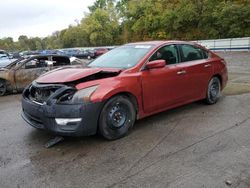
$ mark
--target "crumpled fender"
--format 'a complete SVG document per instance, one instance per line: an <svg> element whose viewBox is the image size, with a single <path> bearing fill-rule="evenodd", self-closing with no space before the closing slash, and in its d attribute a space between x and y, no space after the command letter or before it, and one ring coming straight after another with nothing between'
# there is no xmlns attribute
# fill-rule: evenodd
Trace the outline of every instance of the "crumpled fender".
<svg viewBox="0 0 250 188"><path fill-rule="evenodd" d="M130 76L125 78L121 76L122 77L116 77L112 78L104 79L98 83L99 86L96 91L92 94L91 99L92 102L99 102L106 101L116 95L126 93L131 95L135 97L136 100L138 105L139 111L140 112L142 108L142 95L141 82L140 78L136 75L132 76Z"/></svg>

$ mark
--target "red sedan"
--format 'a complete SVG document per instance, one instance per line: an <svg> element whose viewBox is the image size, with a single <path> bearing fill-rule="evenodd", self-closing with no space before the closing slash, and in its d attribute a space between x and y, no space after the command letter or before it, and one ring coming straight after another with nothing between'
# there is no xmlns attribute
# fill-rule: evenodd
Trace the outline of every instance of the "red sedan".
<svg viewBox="0 0 250 188"><path fill-rule="evenodd" d="M108 52L108 49L106 48L99 48L95 49L95 57L101 56L102 55Z"/></svg>
<svg viewBox="0 0 250 188"><path fill-rule="evenodd" d="M83 136L96 134L98 132L108 139L116 139L126 135L133 126L136 120L163 111L183 105L194 101L203 100L210 104L216 103L220 97L221 91L226 85L228 78L226 64L224 60L212 52L196 44L190 42L174 41L153 41L127 44L117 48L101 56L95 60L86 68L60 68L47 73L41 76L25 89L23 93L22 106L23 110L22 117L31 125L36 128L50 131L58 135L69 136Z"/></svg>

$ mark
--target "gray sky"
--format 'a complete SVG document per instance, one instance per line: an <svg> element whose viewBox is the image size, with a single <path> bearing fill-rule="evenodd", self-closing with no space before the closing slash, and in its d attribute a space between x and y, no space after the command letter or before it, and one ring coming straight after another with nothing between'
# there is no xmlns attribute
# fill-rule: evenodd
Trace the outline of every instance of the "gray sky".
<svg viewBox="0 0 250 188"><path fill-rule="evenodd" d="M52 32L66 28L71 24L75 24L75 19L80 20L84 17L84 12L88 11L87 7L93 4L95 0L2 0L0 3L0 38L7 37L13 37L16 41L20 35L26 35L29 37L44 37L52 34Z"/></svg>

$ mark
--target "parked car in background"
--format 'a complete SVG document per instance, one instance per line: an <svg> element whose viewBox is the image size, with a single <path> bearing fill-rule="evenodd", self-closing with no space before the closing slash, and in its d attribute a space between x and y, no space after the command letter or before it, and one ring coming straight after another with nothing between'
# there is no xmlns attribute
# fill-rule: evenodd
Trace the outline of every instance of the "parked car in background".
<svg viewBox="0 0 250 188"><path fill-rule="evenodd" d="M11 51L13 52L8 52L8 55L9 59L17 59L21 57L20 52L16 51Z"/></svg>
<svg viewBox="0 0 250 188"><path fill-rule="evenodd" d="M38 54L47 55L52 55L50 54L59 55L65 55L63 51L59 50L42 50L38 51L40 53Z"/></svg>
<svg viewBox="0 0 250 188"><path fill-rule="evenodd" d="M38 51L23 51L19 53L21 55L19 56L26 57L37 55L40 55L40 52Z"/></svg>
<svg viewBox="0 0 250 188"><path fill-rule="evenodd" d="M76 56L79 52L79 50L77 49L64 49L61 51L65 52L63 53L69 57L76 57Z"/></svg>
<svg viewBox="0 0 250 188"><path fill-rule="evenodd" d="M145 42L128 44L114 49L98 58L89 64L87 68L66 68L47 73L41 76L25 89L23 93L22 104L23 111L22 116L27 123L36 128L47 130L59 135L68 136L83 136L96 134L98 132L106 138L112 140L125 136L133 126L136 119L140 119L159 112L186 104L198 100L203 100L209 104L213 104L217 102L220 96L221 91L226 85L228 79L226 63L222 58L210 51L194 43L178 41L153 41L151 42Z"/></svg>
<svg viewBox="0 0 250 188"><path fill-rule="evenodd" d="M10 59L9 57L3 56L0 55L0 68L5 67L10 64L14 61L16 60L14 59Z"/></svg>
<svg viewBox="0 0 250 188"><path fill-rule="evenodd" d="M0 56L9 56L9 55L6 51L2 50L0 50Z"/></svg>
<svg viewBox="0 0 250 188"><path fill-rule="evenodd" d="M95 50L86 48L81 48L83 49L62 49L61 51L66 55L70 57L75 57L81 59L91 59L96 58Z"/></svg>
<svg viewBox="0 0 250 188"><path fill-rule="evenodd" d="M54 69L63 66L71 65L72 63L69 58L70 57L58 55L36 55L28 58L23 58L19 59L0 69L0 96L4 95L9 92L13 92L15 91L19 92L21 91L34 80L42 74L52 69ZM75 58L74 61L76 61Z"/></svg>
<svg viewBox="0 0 250 188"><path fill-rule="evenodd" d="M108 52L109 50L106 48L97 48L93 49L95 50L95 57L101 56L102 55Z"/></svg>
<svg viewBox="0 0 250 188"><path fill-rule="evenodd" d="M87 59L89 55L89 52L85 49L80 49L82 50L77 50L77 51L74 55L74 57L81 59Z"/></svg>
<svg viewBox="0 0 250 188"><path fill-rule="evenodd" d="M11 58L7 52L3 50L0 50L0 68L3 67L7 66L9 64L14 60L10 59Z"/></svg>
<svg viewBox="0 0 250 188"><path fill-rule="evenodd" d="M92 59L96 58L95 51L94 49L88 49L86 50L88 53L88 57L86 58L91 59Z"/></svg>
<svg viewBox="0 0 250 188"><path fill-rule="evenodd" d="M19 52L13 52L12 55L13 60L14 59L18 59L22 57L21 56Z"/></svg>

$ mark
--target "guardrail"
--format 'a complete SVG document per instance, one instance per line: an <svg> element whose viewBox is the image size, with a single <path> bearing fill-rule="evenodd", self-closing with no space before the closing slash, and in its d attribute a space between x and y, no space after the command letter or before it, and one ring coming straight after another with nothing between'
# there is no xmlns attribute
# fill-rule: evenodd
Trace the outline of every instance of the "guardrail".
<svg viewBox="0 0 250 188"><path fill-rule="evenodd" d="M205 40L201 40L193 41L213 51L249 51L250 53L250 37L246 37L242 38L237 38L219 39ZM113 48L117 46L102 46L100 47L80 47L70 48L60 49L63 50L77 49L86 48L90 49L95 48Z"/></svg>
<svg viewBox="0 0 250 188"><path fill-rule="evenodd" d="M203 40L193 41L195 42L203 46L204 46L209 49L215 51L250 51L250 37L245 37L243 38L237 38L221 39L207 40Z"/></svg>

